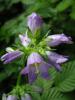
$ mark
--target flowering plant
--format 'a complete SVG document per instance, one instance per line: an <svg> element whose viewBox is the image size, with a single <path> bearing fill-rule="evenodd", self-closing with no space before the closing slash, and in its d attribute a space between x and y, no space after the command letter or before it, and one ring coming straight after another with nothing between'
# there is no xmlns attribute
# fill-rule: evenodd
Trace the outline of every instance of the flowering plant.
<svg viewBox="0 0 75 100"><path fill-rule="evenodd" d="M19 42L17 46L13 48L10 47L6 48L7 53L2 56L1 59L5 65L6 64L10 63L14 60L15 60L20 57L21 58L19 59L24 58L26 64L21 68L20 69L20 74L18 78L17 85L9 94L7 97L4 94L3 97L7 98L2 100L17 100L19 97L20 95L21 100L34 100L31 97L32 88L33 88L34 88L34 84L36 85L38 84L37 80L38 81L42 80L46 85L48 81L48 93L53 91L57 91L60 95L61 94L58 90L57 88L56 90L54 86L52 91L52 88L50 92L49 88L50 90L50 86L51 84L51 88L54 83L54 80L52 76L53 73L51 71L55 72L56 73L54 74L59 73L59 77L62 72L63 72L63 67L62 69L61 64L66 62L67 60L68 62L69 57L64 55L57 54L53 48L62 43L71 44L73 43L71 37L65 35L64 33L52 35L48 32L46 34L42 32L44 23L42 19L38 14L34 13L32 13L32 14L28 16L27 23L27 31L23 34L19 34ZM43 95L46 90L46 87L41 87L39 82L39 87L35 88L34 90L39 93L36 93L39 94L40 94L40 90L42 92L42 96L40 98L44 99L44 95ZM19 84L20 80L21 82L21 77L22 75L26 76L27 74L27 83L29 83L29 85L24 85L26 86L26 90L25 87ZM30 87L31 89L27 90L28 87ZM55 75L54 77L56 77ZM15 96L16 94L16 98ZM59 89L60 91L60 88ZM38 91L39 89L39 92ZM58 96L57 97L58 99Z"/></svg>

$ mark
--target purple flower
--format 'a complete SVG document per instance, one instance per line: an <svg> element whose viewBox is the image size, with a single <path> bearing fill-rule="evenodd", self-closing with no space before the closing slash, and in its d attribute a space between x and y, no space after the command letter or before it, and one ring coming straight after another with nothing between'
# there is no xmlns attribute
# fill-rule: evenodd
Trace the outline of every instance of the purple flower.
<svg viewBox="0 0 75 100"><path fill-rule="evenodd" d="M21 74L26 75L24 74L28 74L29 82L29 83L33 83L32 82L36 80L34 79L36 79L38 74L40 74L40 76L46 79L49 79L50 78L48 72L48 70L50 66L50 64L46 63L43 59L38 53L34 52L30 54L27 61L27 65L21 72Z"/></svg>
<svg viewBox="0 0 75 100"><path fill-rule="evenodd" d="M9 95L6 100L18 100L16 96L10 95Z"/></svg>
<svg viewBox="0 0 75 100"><path fill-rule="evenodd" d="M66 62L68 59L68 57L66 56L61 55L54 52L46 51L46 53L48 57L50 64L52 64L57 70L61 71L61 68L59 64Z"/></svg>
<svg viewBox="0 0 75 100"><path fill-rule="evenodd" d="M9 63L18 58L22 56L23 52L22 52L18 50L10 52L9 52L5 54L1 57L1 60L4 61L4 65L5 64Z"/></svg>
<svg viewBox="0 0 75 100"><path fill-rule="evenodd" d="M49 46L56 46L62 43L72 44L73 43L71 37L68 37L64 34L57 34L55 35L51 35L47 37L47 40L46 40Z"/></svg>
<svg viewBox="0 0 75 100"><path fill-rule="evenodd" d="M25 94L25 95L21 97L21 100L32 100L30 95L29 94Z"/></svg>
<svg viewBox="0 0 75 100"><path fill-rule="evenodd" d="M27 47L31 41L30 37L29 39L27 33L23 35L19 35L19 37L23 46Z"/></svg>
<svg viewBox="0 0 75 100"><path fill-rule="evenodd" d="M39 29L42 27L43 23L43 21L41 17L35 13L32 13L32 14L28 16L28 21L27 22L28 26L32 33L34 33Z"/></svg>

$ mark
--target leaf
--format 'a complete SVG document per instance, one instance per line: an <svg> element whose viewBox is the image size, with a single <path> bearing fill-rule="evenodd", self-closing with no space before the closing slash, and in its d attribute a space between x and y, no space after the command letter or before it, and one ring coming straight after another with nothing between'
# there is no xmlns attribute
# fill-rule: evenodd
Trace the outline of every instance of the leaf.
<svg viewBox="0 0 75 100"><path fill-rule="evenodd" d="M56 77L55 81L55 85L59 90L63 92L67 92L71 91L75 89L75 61L72 61L67 63L63 66L62 71L63 72L59 73L58 74Z"/></svg>
<svg viewBox="0 0 75 100"><path fill-rule="evenodd" d="M57 89L53 88L52 88L49 93L48 100L51 100L49 99L53 100L58 98L62 96L62 95Z"/></svg>
<svg viewBox="0 0 75 100"><path fill-rule="evenodd" d="M32 94L31 92L32 100L41 100L41 98L40 94L39 94L35 92L33 92Z"/></svg>
<svg viewBox="0 0 75 100"><path fill-rule="evenodd" d="M39 86L44 89L50 88L52 86L53 82L52 80L46 80L42 78L38 78L35 83L38 87ZM40 83L40 84L39 85L39 83Z"/></svg>
<svg viewBox="0 0 75 100"><path fill-rule="evenodd" d="M42 97L43 99L42 100L47 98L47 96L49 93L50 87L52 87L53 83L53 81L51 80L46 80L42 78L38 78L35 83L35 85L41 88L43 93Z"/></svg>
<svg viewBox="0 0 75 100"><path fill-rule="evenodd" d="M71 17L71 18L75 20L75 0L72 6L72 10L70 15Z"/></svg>
<svg viewBox="0 0 75 100"><path fill-rule="evenodd" d="M51 80L55 81L54 80L57 74L57 72L53 66L49 71L51 78Z"/></svg>
<svg viewBox="0 0 75 100"><path fill-rule="evenodd" d="M61 12L65 10L70 6L72 5L72 1L74 0L63 0L56 6L56 10L59 12Z"/></svg>
<svg viewBox="0 0 75 100"><path fill-rule="evenodd" d="M0 33L1 40L8 39L12 36L14 35L15 36L19 34L20 33L25 33L26 29L26 21L25 14L23 14L18 17L7 22L0 28L0 31L1 35Z"/></svg>
<svg viewBox="0 0 75 100"><path fill-rule="evenodd" d="M0 73L0 82L1 82L10 76L14 73L17 73L18 69L15 65L13 68L13 65L9 65L7 66L3 66L6 68L1 72Z"/></svg>
<svg viewBox="0 0 75 100"><path fill-rule="evenodd" d="M45 92L49 93L47 95L45 94L42 95L42 100L69 100L64 94L60 92L57 88L53 87L54 88L51 88L47 91Z"/></svg>

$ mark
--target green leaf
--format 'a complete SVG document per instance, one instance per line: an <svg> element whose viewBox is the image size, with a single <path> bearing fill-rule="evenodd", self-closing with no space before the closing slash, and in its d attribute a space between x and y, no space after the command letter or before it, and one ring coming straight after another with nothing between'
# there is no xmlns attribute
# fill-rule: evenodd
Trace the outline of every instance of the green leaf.
<svg viewBox="0 0 75 100"><path fill-rule="evenodd" d="M53 81L51 80L46 80L42 78L38 78L35 83L36 86L40 87L43 91L41 92L43 92L42 99L43 100L45 100L47 97L49 93L50 87L52 87Z"/></svg>
<svg viewBox="0 0 75 100"><path fill-rule="evenodd" d="M72 5L72 1L74 0L63 0L56 6L56 10L59 12L61 12L65 10L70 6Z"/></svg>
<svg viewBox="0 0 75 100"><path fill-rule="evenodd" d="M58 98L62 96L62 95L57 89L53 88L52 88L49 93L48 100L51 100L49 99L53 100Z"/></svg>
<svg viewBox="0 0 75 100"><path fill-rule="evenodd" d="M74 19L75 21L75 2L74 2L72 7L72 11L70 15L72 19Z"/></svg>
<svg viewBox="0 0 75 100"><path fill-rule="evenodd" d="M22 14L18 17L17 17L14 19L10 20L3 25L0 29L0 31L1 35L0 33L1 40L3 40L6 39L4 40L8 39L8 41L11 36L16 36L20 33L25 33L26 29L26 21L25 14L26 13Z"/></svg>
<svg viewBox="0 0 75 100"><path fill-rule="evenodd" d="M41 98L43 99L41 100L69 100L67 97L56 88L52 87L54 88L51 88L45 92L47 92L47 96L44 92Z"/></svg>
<svg viewBox="0 0 75 100"><path fill-rule="evenodd" d="M54 80L57 74L57 71L56 70L53 66L49 71L51 78L51 80L55 81Z"/></svg>
<svg viewBox="0 0 75 100"><path fill-rule="evenodd" d="M31 93L32 99L33 100L41 100L41 98L40 94L36 93L37 92L33 92Z"/></svg>
<svg viewBox="0 0 75 100"><path fill-rule="evenodd" d="M63 92L67 92L71 91L75 89L75 61L72 61L67 63L63 66L62 71L62 72L57 74L55 81L55 85L59 90Z"/></svg>
<svg viewBox="0 0 75 100"><path fill-rule="evenodd" d="M46 80L42 78L38 78L35 83L36 85L44 89L47 89L51 87L53 83L53 81L51 80ZM39 85L39 83L40 83L40 84Z"/></svg>
<svg viewBox="0 0 75 100"><path fill-rule="evenodd" d="M18 70L17 66L12 67L14 66L13 65L9 65L7 66L8 65L4 66L6 68L1 72L0 73L0 82L1 82L10 76L14 73L16 73Z"/></svg>

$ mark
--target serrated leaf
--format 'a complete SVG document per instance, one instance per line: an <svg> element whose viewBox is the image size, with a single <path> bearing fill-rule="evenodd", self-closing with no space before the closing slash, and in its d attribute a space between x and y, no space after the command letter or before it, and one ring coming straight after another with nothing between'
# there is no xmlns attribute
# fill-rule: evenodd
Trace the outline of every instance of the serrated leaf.
<svg viewBox="0 0 75 100"><path fill-rule="evenodd" d="M51 80L54 80L57 74L57 72L54 67L52 68L51 68L49 72L51 76Z"/></svg>
<svg viewBox="0 0 75 100"><path fill-rule="evenodd" d="M67 97L56 88L50 88L47 92L46 90L47 94L48 95L44 94L42 96L42 100L69 100Z"/></svg>
<svg viewBox="0 0 75 100"><path fill-rule="evenodd" d="M49 93L48 100L50 99L53 100L56 98L58 98L62 96L62 95L56 88L52 88Z"/></svg>
<svg viewBox="0 0 75 100"><path fill-rule="evenodd" d="M59 74L57 75L55 81L55 85L59 90L63 92L67 92L71 91L75 89L75 61L73 61L68 63L67 63L64 65L61 73L57 73Z"/></svg>

